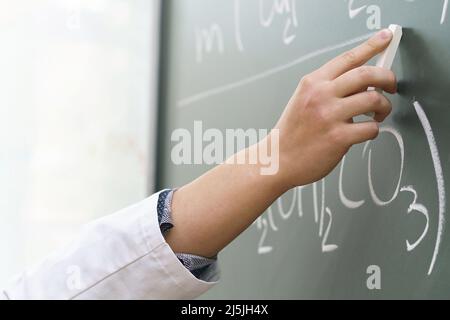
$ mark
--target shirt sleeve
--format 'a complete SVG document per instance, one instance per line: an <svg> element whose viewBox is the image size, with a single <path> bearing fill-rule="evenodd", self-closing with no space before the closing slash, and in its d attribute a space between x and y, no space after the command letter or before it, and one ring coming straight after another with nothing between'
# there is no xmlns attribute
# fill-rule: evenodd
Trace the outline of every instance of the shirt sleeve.
<svg viewBox="0 0 450 320"><path fill-rule="evenodd" d="M177 257L184 266L196 277L203 280L208 281L217 268L217 257L209 258L183 253L176 253ZM172 217L171 206L172 208L172 200L175 190L165 190L159 194L157 210L158 220L162 234L165 235L168 231L174 227Z"/></svg>
<svg viewBox="0 0 450 320"><path fill-rule="evenodd" d="M194 299L214 286L219 277L219 271L215 265L209 267L207 281L198 279L184 267L165 240L160 230L157 215L158 193L149 198L135 205L91 223L68 245L48 256L40 263L20 274L0 292L0 297L11 299L56 299L60 300L85 299Z"/></svg>

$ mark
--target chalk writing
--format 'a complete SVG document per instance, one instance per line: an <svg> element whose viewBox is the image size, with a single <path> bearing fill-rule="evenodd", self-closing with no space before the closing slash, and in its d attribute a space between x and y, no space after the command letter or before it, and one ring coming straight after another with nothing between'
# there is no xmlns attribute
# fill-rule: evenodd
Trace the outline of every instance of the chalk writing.
<svg viewBox="0 0 450 320"><path fill-rule="evenodd" d="M221 27L217 24L213 24L208 28L198 28L195 33L196 35L196 59L198 63L202 62L204 57L204 53L210 53L214 50L214 46L220 54L223 54L225 49L224 44L223 33Z"/></svg>
<svg viewBox="0 0 450 320"><path fill-rule="evenodd" d="M443 24L445 23L447 15L448 9L448 0L444 0L444 3L442 12L441 19L440 23Z"/></svg>
<svg viewBox="0 0 450 320"><path fill-rule="evenodd" d="M411 199L406 208L401 209L403 214L420 216L424 221L419 234L401 241L406 252L412 253L428 241L435 241L428 270L428 275L432 274L439 254L444 232L446 207L445 186L443 171L437 144L432 127L426 113L419 102L415 101L413 105L427 140L433 166L436 184L438 211L434 212L425 205L416 184L405 174L406 150L405 142L399 129L385 126L381 128L380 134L396 143L393 156L398 157L399 163L398 171L392 177L393 192L387 196L382 196L382 192L374 183L374 177L380 174L374 167L375 142L369 142L364 145L357 158L368 169L360 178L367 187L369 193L356 197L349 188L350 170L347 157L343 158L338 168L337 194L341 204L350 213L371 205L388 209L398 199L400 194ZM257 24L256 33L252 29L253 36L264 35L265 29L276 28L281 24L282 28L280 35L282 43L287 46L299 41L299 22L297 14L297 0L256 0L251 4L254 14L251 18L254 19L253 24L245 23L242 6L248 3L241 0L233 0L232 28L228 29L216 22L196 27L194 31L195 39L195 59L197 63L208 63L207 57L214 55L224 56L234 50L244 55L251 45L252 38L246 37L245 27ZM255 221L255 226L260 234L256 249L259 255L271 254L277 248L271 241L271 232L281 232L282 226L281 221L289 221L293 219L303 220L307 214L304 209L304 192L309 189L312 193L312 213L314 229L320 241L322 253L338 252L345 244L334 240L335 227L333 223L339 215L339 209L329 205L326 190L334 187L325 179L308 186L304 186L293 189L290 193L290 202L286 203L287 198L278 199L268 212ZM177 100L178 107L187 107L206 99L228 93L273 76L319 57L359 43L372 35L372 32L365 34L302 54L289 61L270 66L253 74L243 76L237 79L230 79L224 82ZM349 19L356 23L362 19L366 22L367 29L372 30L379 29L382 24L382 12L388 4L381 6L370 0L345 0L343 8L344 19ZM439 5L435 23L446 24L448 11L448 0L444 0ZM435 239L429 230L434 230L434 218L438 215ZM404 3L414 4L416 0L404 0Z"/></svg>
<svg viewBox="0 0 450 320"><path fill-rule="evenodd" d="M415 212L424 216L425 220L423 231L413 243L409 239L405 240L407 252L413 252L425 239L429 233L430 213L427 207L419 202L419 196L414 186L410 185L401 186L404 178L403 174L405 162L405 145L402 136L398 130L390 127L381 127L380 133L393 137L398 146L400 162L398 178L394 184L396 186L392 196L387 200L382 200L377 194L374 187L372 177L372 155L371 142L366 143L362 152L362 159L367 158L368 185L372 202L376 205L382 207L388 206L398 198L400 192L412 195L412 201L407 209L407 215ZM427 275L432 274L439 251L444 229L446 204L444 177L436 141L429 121L420 103L416 101L414 105L415 109L428 141L434 167L437 187L439 205L437 235L432 258ZM322 239L321 246L322 253L329 253L339 249L338 245L328 243L333 223L333 210L326 205L325 179L311 185L313 196L312 200L313 206L314 223L319 225L318 230L318 236ZM281 219L286 220L291 218L296 209L299 213L298 218L304 218L302 203L302 192L307 186L295 188L288 212L283 210L281 199L277 199L277 206ZM259 229L263 228L263 232L258 250L258 254L266 254L276 249L272 246L262 245L268 237L269 231L280 231L279 227L275 227L273 209L269 209L271 224L267 223L267 217L260 217L256 222ZM340 165L338 186L339 190L339 198L343 206L354 211L366 204L367 198L355 201L348 198L344 191L344 178L346 157L344 157ZM325 218L329 219L325 229Z"/></svg>
<svg viewBox="0 0 450 320"><path fill-rule="evenodd" d="M381 29L381 8L377 5L371 4L373 5L363 5L355 8L354 4L355 0L348 0L348 13L350 19L354 19L361 14L364 10L367 15L366 25L369 30Z"/></svg>
<svg viewBox="0 0 450 320"><path fill-rule="evenodd" d="M410 214L415 211L421 213L425 216L426 220L426 225L422 234L416 242L412 244L407 240L406 239L407 251L411 251L415 249L422 241L425 237L428 231L429 227L429 217L428 210L424 205L417 203L418 197L417 191L415 190L413 186L402 187L401 192L408 192L413 194L414 198L413 202L411 204L408 209L408 214Z"/></svg>
<svg viewBox="0 0 450 320"><path fill-rule="evenodd" d="M240 52L244 51L244 47L242 39L241 30L240 18L241 4L241 0L235 0L234 3L234 14L235 32L235 36L236 46Z"/></svg>
<svg viewBox="0 0 450 320"><path fill-rule="evenodd" d="M384 201L378 197L374 188L372 178L372 152L370 149L368 155L368 175L370 194L374 203L379 206L386 206L393 202L397 197L399 192L404 166L404 144L403 139L399 132L392 128L380 128L380 134L387 133L391 134L395 137L399 147L400 151L401 166L397 185L394 194L390 200ZM365 155L369 146L370 146L371 142L368 142L364 148L363 155Z"/></svg>
<svg viewBox="0 0 450 320"><path fill-rule="evenodd" d="M266 14L266 0L260 0L259 6L260 18L260 22L262 26L267 27L271 26L276 16L286 16L285 25L283 31L283 40L284 44L288 45L292 43L296 37L292 30L298 27L298 24L296 8L296 4L295 0L270 0L271 4L270 9Z"/></svg>
<svg viewBox="0 0 450 320"><path fill-rule="evenodd" d="M242 34L242 15L241 8L244 2L241 0L233 0L233 24L234 28L232 37L226 37L226 33L232 30L228 30L215 21L208 26L197 27L194 32L195 38L195 56L197 63L203 62L205 54L215 54L223 55L226 46L228 52L234 48L239 52L244 52L246 47ZM276 19L283 19L283 26L281 34L281 40L286 45L290 45L297 39L297 31L299 25L296 0L257 0L258 21L263 29L268 29L274 27ZM353 20L360 16L364 16L366 21L366 28L371 31L381 29L382 25L382 8L376 4L361 0L345 0L347 4L348 19ZM447 19L449 0L443 0L442 12L440 12L440 24L444 24ZM69 20L71 29L79 25L79 11L74 11ZM234 46L229 43L225 46L225 39L234 38ZM414 3L416 0L403 0L408 3Z"/></svg>
<svg viewBox="0 0 450 320"><path fill-rule="evenodd" d="M445 223L446 201L446 197L444 177L441 162L437 145L435 137L430 123L427 116L422 107L420 103L417 100L414 104L416 112L420 120L422 125L429 144L435 171L437 186L439 206L439 215L438 228L435 247L431 264L429 270L428 274L432 273L439 251L443 235L444 227Z"/></svg>

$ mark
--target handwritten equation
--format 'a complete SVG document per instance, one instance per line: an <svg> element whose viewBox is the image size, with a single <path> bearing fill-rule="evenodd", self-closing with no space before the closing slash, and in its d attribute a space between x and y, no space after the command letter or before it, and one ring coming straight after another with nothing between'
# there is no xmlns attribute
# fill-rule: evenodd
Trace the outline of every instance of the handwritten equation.
<svg viewBox="0 0 450 320"><path fill-rule="evenodd" d="M384 200L374 183L375 173L372 168L373 142L367 142L362 151L361 158L367 166L368 195L362 199L353 199L346 189L345 173L347 169L345 157L339 166L338 195L340 203L351 212L360 208L369 202L381 208L387 208L402 195L407 195L411 198L408 206L404 208L405 214L422 216L423 226L415 237L404 240L405 252L414 252L427 240L434 239L434 248L429 262L428 275L432 274L438 257L444 232L446 205L446 195L443 171L438 148L432 128L424 109L419 101L414 101L413 106L427 139L435 174L438 210L434 212L428 208L414 184L404 176L405 154L405 146L403 137L400 131L391 127L383 127L380 134L390 138L398 147L400 166L392 194ZM377 0L340 0L343 7L344 18L349 20L362 19L365 23L368 33L303 54L294 59L258 72L252 75L210 88L178 99L177 106L183 108L193 105L200 101L239 89L310 61L322 55L356 45L368 38L383 25L383 11ZM268 211L266 215L261 216L254 224L259 232L259 240L257 244L257 253L262 255L270 254L276 247L270 243L270 234L279 232L281 227L276 223L280 219L284 221L292 220L295 216L300 219L305 215L302 196L306 188L312 188L312 198L314 221L318 228L318 236L321 242L321 249L323 253L335 252L343 244L330 242L330 234L333 230L335 213L332 207L327 205L326 189L327 177L321 181L310 186L295 188L290 205L286 209L281 198ZM243 27L243 0L234 0L229 4L233 6L232 27L228 29L213 20L210 24L194 26L195 59L198 64L206 63L210 55L224 55L228 52L235 51L244 53L247 49L252 47L251 39L243 37L246 33ZM301 0L256 0L251 2L257 15L257 25L264 36L264 30L271 28L278 32L280 43L287 47L299 40L301 26L300 22ZM436 0L439 4L435 24L443 26L448 22L448 0ZM407 6L412 6L418 0L399 0ZM430 226L437 216L438 226ZM431 234L431 230L437 230L435 234ZM246 10L250 4L245 2Z"/></svg>
<svg viewBox="0 0 450 320"><path fill-rule="evenodd" d="M298 0L259 0L255 9L258 11L259 23L262 29L272 28L276 19L282 19L283 26L280 32L280 38L283 44L288 46L296 40L299 26L297 4ZM212 22L209 26L197 26L195 29L195 41L196 59L197 63L202 63L207 55L212 54L224 54L227 49L225 43L224 28L216 22ZM382 25L382 10L379 5L362 0L342 0L347 4L348 18L351 20L364 15L366 20L366 25L367 29L372 31L381 29ZM244 0L233 0L234 12L233 16L234 24L234 42L229 49L237 50L241 52L245 51L246 46L242 36L241 11L241 6ZM448 6L448 0L442 0L442 11L440 17L440 25L444 24L447 20ZM413 3L417 0L401 0L407 3Z"/></svg>
<svg viewBox="0 0 450 320"><path fill-rule="evenodd" d="M429 232L430 214L429 209L421 203L421 199L414 186L407 183L403 184L403 173L405 161L405 147L403 138L399 131L390 127L385 127L380 129L380 135L386 134L391 136L398 146L400 162L400 168L394 192L389 199L383 199L378 195L373 182L371 141L365 144L361 157L367 159L368 184L370 193L370 199L376 206L387 207L397 199L400 193L405 193L411 195L411 202L405 210L408 214L415 214L422 215L425 219L422 233L413 240L405 239L405 248L407 252L412 252L422 243ZM432 128L424 110L419 102L415 101L413 105L427 138L435 171L436 187L438 198L438 224L434 250L427 275L432 273L438 256L444 229L446 205L446 198L444 177L438 149ZM333 225L333 210L326 205L326 197L325 190L326 178L312 185L314 220L318 227L318 235L321 240L322 253L328 253L338 249L340 245L330 243L328 238ZM276 232L280 230L275 221L274 209L270 208L266 216L262 216L254 223L261 232L257 250L258 254L267 254L273 251L274 247L266 243L269 232ZM283 220L289 220L296 210L300 219L304 216L302 201L302 193L305 187L299 187L295 190L290 207L286 211L283 207L281 198L277 200L276 205L279 217ZM366 203L367 199L351 200L345 191L344 175L346 158L343 158L339 168L339 180L338 184L339 198L343 206L350 210L358 209Z"/></svg>

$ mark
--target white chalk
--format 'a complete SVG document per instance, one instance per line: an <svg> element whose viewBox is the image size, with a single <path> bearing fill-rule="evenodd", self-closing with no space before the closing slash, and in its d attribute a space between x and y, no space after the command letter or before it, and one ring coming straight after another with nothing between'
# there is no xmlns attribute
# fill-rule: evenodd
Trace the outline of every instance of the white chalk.
<svg viewBox="0 0 450 320"><path fill-rule="evenodd" d="M378 59L375 66L382 68L391 70L403 33L402 27L398 25L393 24L389 26L389 30L393 33L393 37L387 49L380 54ZM365 115L373 118L375 113L370 113ZM382 91L381 89L369 88L369 90L376 90L381 93Z"/></svg>
<svg viewBox="0 0 450 320"><path fill-rule="evenodd" d="M391 69L392 66L402 37L403 32L402 31L402 27L398 25L389 25L389 31L390 29L393 34L393 38L390 43L388 47L379 57L375 66L387 69Z"/></svg>

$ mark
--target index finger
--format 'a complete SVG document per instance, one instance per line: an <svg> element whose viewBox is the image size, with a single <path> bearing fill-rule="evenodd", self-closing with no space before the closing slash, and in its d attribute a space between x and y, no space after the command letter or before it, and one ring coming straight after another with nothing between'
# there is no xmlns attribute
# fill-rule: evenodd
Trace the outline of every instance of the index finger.
<svg viewBox="0 0 450 320"><path fill-rule="evenodd" d="M375 56L383 51L387 48L393 37L392 32L388 29L384 29L373 36L364 43L357 47L343 54L332 60L319 69L318 71L322 76L328 80L333 80L345 73L355 68L362 66Z"/></svg>

